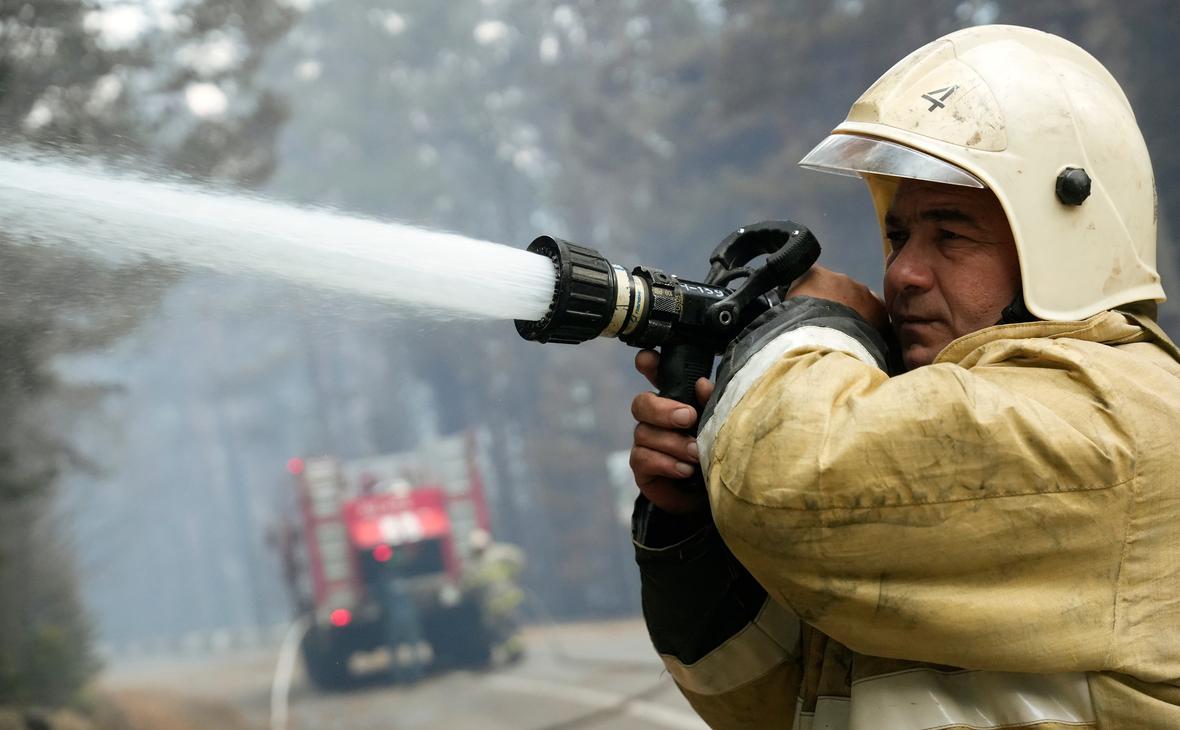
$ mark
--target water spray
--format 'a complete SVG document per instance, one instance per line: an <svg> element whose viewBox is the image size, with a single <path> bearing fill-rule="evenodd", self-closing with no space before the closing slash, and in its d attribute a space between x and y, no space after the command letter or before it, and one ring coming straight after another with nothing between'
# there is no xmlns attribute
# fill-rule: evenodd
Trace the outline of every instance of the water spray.
<svg viewBox="0 0 1180 730"><path fill-rule="evenodd" d="M719 244L710 257L710 268L703 282L685 280L650 267L639 266L629 271L611 263L596 250L549 236L537 237L527 249L552 260L556 274L552 300L544 317L536 321L516 320L516 328L523 338L533 341L576 344L598 337L614 337L633 347L661 349L657 382L662 395L696 407L695 384L698 378L711 376L714 358L755 318L779 302L780 293L817 260L821 247L808 229L791 221L767 221L737 229ZM767 257L757 267L750 263L763 254Z"/></svg>
<svg viewBox="0 0 1180 730"><path fill-rule="evenodd" d="M634 347L662 349L659 377L661 393L696 406L693 390L697 377L710 375L714 358L755 317L777 303L777 293L813 264L820 250L810 231L790 221L767 221L737 230L714 249L704 282L686 280L643 265L628 272L589 248L548 236L537 237L525 251L457 236L325 210L308 209L164 180L147 179L76 162L16 155L14 159L0 158L0 231L7 241L47 247L65 246L116 263L135 262L144 257L189 268L268 274L291 282L389 300L432 317L514 318L523 338L543 342L576 343L600 336L615 337Z"/></svg>
<svg viewBox="0 0 1180 730"><path fill-rule="evenodd" d="M369 298L393 305L388 312L432 319L504 319L539 317L545 312L554 283L550 261L518 248L338 211L301 207L227 190L107 168L87 161L21 154L0 147L0 245L37 246L51 255L57 250L84 255L119 266L153 260L183 270L208 270L234 275L264 275L302 287Z"/></svg>

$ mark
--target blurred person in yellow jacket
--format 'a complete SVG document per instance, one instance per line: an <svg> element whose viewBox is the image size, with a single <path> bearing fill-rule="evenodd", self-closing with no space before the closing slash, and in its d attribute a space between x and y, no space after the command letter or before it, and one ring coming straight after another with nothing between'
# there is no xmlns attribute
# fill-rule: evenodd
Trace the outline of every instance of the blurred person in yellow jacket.
<svg viewBox="0 0 1180 730"><path fill-rule="evenodd" d="M518 580L525 564L523 552L515 545L494 541L486 530L478 528L471 532L468 538L470 561L464 575L464 587L477 594L483 623L493 655L505 661L515 661L523 656L523 643L519 636L519 612L525 596Z"/></svg>
<svg viewBox="0 0 1180 730"><path fill-rule="evenodd" d="M864 178L881 223L885 257L884 300L851 278L816 267L734 342L720 363L715 383L697 382L703 409L697 439L684 434L699 414L677 402L644 392L631 404L638 423L631 461L640 490L633 527L649 633L667 668L698 713L714 727L879 730L951 728L1099 728L1109 730L1180 729L1180 352L1155 323L1156 303L1165 298L1156 269L1155 185L1147 150L1125 95L1106 69L1078 46L1050 34L1007 25L962 29L922 47L891 68L854 103L846 120L800 162L804 167ZM708 493L692 494L676 484L699 460ZM652 378L658 357L645 351L636 362Z"/></svg>

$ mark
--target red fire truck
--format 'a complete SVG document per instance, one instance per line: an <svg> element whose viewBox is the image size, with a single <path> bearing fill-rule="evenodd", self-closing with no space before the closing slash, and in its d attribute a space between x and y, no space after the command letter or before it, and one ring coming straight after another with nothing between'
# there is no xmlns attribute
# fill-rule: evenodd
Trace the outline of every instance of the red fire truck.
<svg viewBox="0 0 1180 730"><path fill-rule="evenodd" d="M287 524L281 544L285 572L298 614L307 617L311 626L301 646L307 671L314 684L323 688L341 688L353 681L350 659L354 654L385 648L393 661L446 666L481 666L491 662L491 642L482 619L479 597L464 588L463 571L468 558L466 537L476 528L487 530L489 519L475 435L466 434L437 440L422 450L346 461L330 457L290 459L287 470L294 475L299 515ZM409 647L390 630L392 615L409 610L420 632ZM399 582L396 595L388 590L390 580Z"/></svg>

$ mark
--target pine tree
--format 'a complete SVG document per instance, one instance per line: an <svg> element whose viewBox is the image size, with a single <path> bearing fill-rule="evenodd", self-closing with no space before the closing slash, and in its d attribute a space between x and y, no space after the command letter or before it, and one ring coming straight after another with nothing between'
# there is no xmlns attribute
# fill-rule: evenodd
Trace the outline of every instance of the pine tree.
<svg viewBox="0 0 1180 730"><path fill-rule="evenodd" d="M284 113L274 97L252 85L261 51L288 27L293 16L283 3L196 0L176 6L169 29L150 26L151 18L130 5L104 9L80 0L48 0L35 3L3 0L0 11L0 145L52 154L60 151L167 167L190 175L257 184L273 166L273 142ZM49 254L26 241L7 240L0 229L0 410L5 414L0 431L0 703L69 703L96 669L89 625L79 600L74 564L81 547L72 543L64 522L55 514L54 485L64 469L86 466L86 460L58 435L54 419L90 406L104 394L101 386L63 383L53 366L56 356L103 347L132 329L173 276L151 265L115 269L60 252ZM194 48L234 36L243 38L239 54L218 68L201 68L196 50L188 63L174 48ZM185 109L185 97L195 84L215 97L223 86L236 94L233 106L202 117ZM109 13L133 13L111 19Z"/></svg>

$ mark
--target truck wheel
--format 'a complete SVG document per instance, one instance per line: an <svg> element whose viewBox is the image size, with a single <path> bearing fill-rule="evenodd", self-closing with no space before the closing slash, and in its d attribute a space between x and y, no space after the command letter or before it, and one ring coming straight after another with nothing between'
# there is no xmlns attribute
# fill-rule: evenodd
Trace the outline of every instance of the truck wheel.
<svg viewBox="0 0 1180 730"><path fill-rule="evenodd" d="M461 668L484 668L492 663L492 648L489 633L483 624L480 606L475 601L465 601L459 605L431 616L426 626L427 635L437 663L442 667Z"/></svg>
<svg viewBox="0 0 1180 730"><path fill-rule="evenodd" d="M313 629L305 638L301 647L305 667L308 675L314 685L321 690L339 690L348 688L354 681L348 666L349 654L333 647L326 637Z"/></svg>

